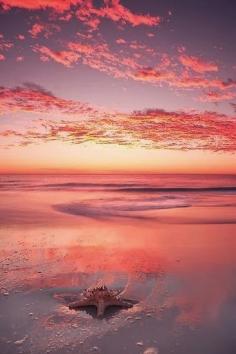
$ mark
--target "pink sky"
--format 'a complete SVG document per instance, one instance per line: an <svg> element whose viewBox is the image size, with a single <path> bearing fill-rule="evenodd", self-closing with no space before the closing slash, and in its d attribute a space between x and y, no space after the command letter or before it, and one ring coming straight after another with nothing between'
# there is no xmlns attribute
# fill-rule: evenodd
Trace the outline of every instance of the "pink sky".
<svg viewBox="0 0 236 354"><path fill-rule="evenodd" d="M171 0L157 2L153 0L135 2L115 0L103 0L99 4L92 0L40 1L2 0L0 4L0 66L2 74L0 80L0 157L2 162L0 172L148 172L235 173L236 127L235 118L236 86L233 35L236 31L232 14L234 5L225 5L219 1L203 9L199 5L173 4Z"/></svg>

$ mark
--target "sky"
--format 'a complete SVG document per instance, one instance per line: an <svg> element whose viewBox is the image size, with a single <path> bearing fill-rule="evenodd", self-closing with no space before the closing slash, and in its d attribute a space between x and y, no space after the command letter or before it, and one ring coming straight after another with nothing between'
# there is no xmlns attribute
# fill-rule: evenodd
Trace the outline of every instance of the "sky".
<svg viewBox="0 0 236 354"><path fill-rule="evenodd" d="M0 0L0 173L207 173L236 173L236 44L235 40L236 32L235 18L236 4L234 0L68 0Z"/></svg>

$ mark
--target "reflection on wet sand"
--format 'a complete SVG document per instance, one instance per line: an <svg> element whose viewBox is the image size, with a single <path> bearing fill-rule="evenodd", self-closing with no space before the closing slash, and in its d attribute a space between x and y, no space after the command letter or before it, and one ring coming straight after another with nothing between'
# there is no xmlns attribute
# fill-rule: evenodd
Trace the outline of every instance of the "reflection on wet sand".
<svg viewBox="0 0 236 354"><path fill-rule="evenodd" d="M38 232L38 240L42 234L41 247L31 236L32 229L21 230L24 235L24 241L19 241L18 247L8 247L1 251L1 265L3 272L2 284L13 297L16 291L27 292L31 302L40 299L40 292L48 294L54 299L52 311L48 308L49 314L45 317L39 314L40 321L35 321L34 326L37 332L49 326L52 337L59 328L64 332L68 324L81 326L81 322L91 330L79 338L82 342L95 335L105 335L108 330L105 325L101 334L101 328L94 328L90 317L86 313L74 314L68 313L62 297L80 293L83 289L100 284L105 284L110 287L121 290L123 294L138 301L134 308L120 313L110 320L114 322L114 329L121 328L127 325L127 316L129 317L128 324L138 322L137 316L148 316L158 319L169 311L175 311L172 325L179 322L187 326L198 326L202 323L216 321L220 314L221 309L235 292L234 282L234 252L233 225L216 226L210 225L200 225L196 228L189 225L167 225L162 228L149 227L149 233L145 235L141 225L121 224L115 232L112 224L113 234L108 245L106 239L109 228L108 224L98 223L91 228L97 230L97 235L93 240L89 238L80 243L80 238L76 240L78 230L73 227L69 229L64 228L63 233L70 234L67 245L61 245L60 237L57 238L59 245L55 245L56 241L51 229L45 228L34 229L34 234ZM62 343L52 344L58 349ZM222 243L222 230L225 234ZM136 236L128 239L129 234ZM214 231L214 240L211 239Z"/></svg>
<svg viewBox="0 0 236 354"><path fill-rule="evenodd" d="M235 352L236 344L233 331L235 327L236 287L234 282L236 234L234 195L224 196L205 196L194 202L194 206L157 209L151 204L157 202L149 198L140 207L140 201L134 200L112 203L113 211L107 214L110 204L102 209L103 217L99 214L87 216L54 209L53 205L72 205L73 197L70 193L48 192L43 193L33 192L23 195L17 191L11 196L6 192L2 194L6 201L1 206L2 225L0 231L0 285L1 289L0 300L1 313L0 324L0 337L1 347L7 354L52 352L58 354L96 352L101 354L143 353L150 347L157 353L194 354L230 354ZM68 309L68 303L79 295L84 289L102 285L120 291L123 297L137 301L133 307L110 313L103 319L97 319L85 311L76 312ZM88 205L93 205L93 211L105 202L98 191L97 202L91 203L86 192L81 192L80 198L86 201L86 213L90 210ZM128 207L132 217L121 217ZM166 204L168 199L160 197L158 202ZM184 196L184 203L190 203L189 196ZM18 208L21 198L25 199ZM130 207L131 203L136 203L135 207Z"/></svg>

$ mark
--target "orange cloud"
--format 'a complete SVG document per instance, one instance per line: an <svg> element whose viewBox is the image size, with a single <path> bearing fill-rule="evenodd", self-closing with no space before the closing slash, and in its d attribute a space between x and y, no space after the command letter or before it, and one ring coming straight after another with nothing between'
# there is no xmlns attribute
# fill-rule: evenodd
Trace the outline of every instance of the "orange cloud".
<svg viewBox="0 0 236 354"><path fill-rule="evenodd" d="M157 70L153 68L145 68L138 70L133 76L133 78L136 80L145 81L153 83L168 82L173 81L175 78L176 77L174 72L168 71L163 71Z"/></svg>
<svg viewBox="0 0 236 354"><path fill-rule="evenodd" d="M31 10L45 9L50 8L58 12L63 12L70 9L71 5L74 5L78 2L75 0L36 0L38 1L32 0L1 0L1 2L5 9L9 9L13 7L17 7L26 9Z"/></svg>
<svg viewBox="0 0 236 354"><path fill-rule="evenodd" d="M72 100L68 100L61 98L57 97L50 92L44 89L40 86L32 83L25 83L24 85L13 88L0 87L0 112L1 114L9 112L20 112L43 113L50 113L55 112L63 114L72 115L80 114L83 115L90 115L92 116L98 113L98 110L91 107L87 104Z"/></svg>
<svg viewBox="0 0 236 354"><path fill-rule="evenodd" d="M73 51L78 52L81 54L90 54L96 52L96 50L93 45L88 44L84 44L80 42L69 42L68 44L68 48Z"/></svg>
<svg viewBox="0 0 236 354"><path fill-rule="evenodd" d="M40 59L43 61L53 60L69 68L74 64L81 63L99 71L103 72L115 78L122 78L154 84L159 86L165 84L172 88L184 90L210 90L210 95L204 93L200 98L201 101L213 102L227 100L236 97L234 93L228 90L236 90L236 81L231 79L225 81L214 77L213 73L206 75L203 71L203 65L200 70L203 72L197 74L186 70L181 66L175 63L173 59L166 53L158 53L144 44L133 41L129 43L121 38L117 39L117 44L122 44L122 48L111 49L106 42L101 39L94 36L83 36L83 34L77 34L82 39L79 41L72 41L67 44L64 50L54 50L45 46L35 45L33 51L40 53ZM150 57L158 63L155 67L145 66L143 65ZM204 70L210 70L210 63L205 65ZM214 94L211 92L220 92Z"/></svg>
<svg viewBox="0 0 236 354"><path fill-rule="evenodd" d="M90 44L84 44L80 42L69 42L67 46L68 49L63 51L55 51L45 46L36 45L33 50L40 53L40 59L43 61L47 61L51 59L67 67L69 67L80 60L84 64L94 69L96 69L102 72L105 72L110 75L117 78L126 77L131 77L131 70L134 69L136 70L139 66L135 59L126 55L123 57L119 57L116 53L112 53L106 43Z"/></svg>
<svg viewBox="0 0 236 354"><path fill-rule="evenodd" d="M161 65L157 68L144 68L140 69L133 74L132 73L132 77L136 80L144 81L152 83L165 83L169 85L177 88L188 89L198 89L213 88L221 90L234 89L236 88L236 81L231 79L224 81L217 79L211 78L207 78L200 76L192 76L185 72L181 73L176 73L172 70L161 70ZM168 60L167 63L168 66Z"/></svg>
<svg viewBox="0 0 236 354"><path fill-rule="evenodd" d="M49 9L54 11L49 20L61 19L69 20L75 15L82 23L90 27L88 31L86 27L86 34L82 33L76 33L81 42L73 40L58 50L48 45L37 44L32 47L34 52L38 53L41 61L47 62L52 60L69 68L76 64L80 63L116 78L123 78L158 85L164 84L177 90L199 90L204 91L199 100L209 102L218 102L234 98L235 94L231 91L236 89L236 81L231 79L225 80L213 76L219 69L217 64L196 56L186 55L186 47L180 47L174 56L159 52L145 43L135 40L129 42L126 38L117 38L116 43L123 46L110 46L104 40L99 32L90 32L95 30L103 19L109 19L114 22L136 26L142 25L153 26L159 25L161 20L159 16L151 16L147 14L137 14L123 5L121 0L101 0L99 4L92 0L24 0L0 0L1 4L7 9L18 7L30 10ZM40 36L47 38L55 32L60 31L60 26L52 23L41 23L38 16L36 21L28 31L33 38ZM5 51L9 50L14 44L6 39L0 33L0 61L4 61L6 57ZM15 55L17 61L21 61L23 57L20 52ZM25 35L19 34L17 38L23 40ZM155 34L148 31L147 36L151 37ZM205 90L210 92L205 94Z"/></svg>
<svg viewBox="0 0 236 354"><path fill-rule="evenodd" d="M55 51L45 46L41 46L37 45L32 49L36 52L40 53L40 59L43 61L47 61L51 59L58 63L62 64L67 67L71 67L72 64L77 62L80 56L78 53L71 51L66 50L62 51Z"/></svg>
<svg viewBox="0 0 236 354"><path fill-rule="evenodd" d="M226 93L212 94L208 95L208 100L205 94L199 99L211 102L227 100L234 97L234 94L227 91L236 88L236 81L231 79L225 81L212 76L208 77L203 74L203 66L201 69L202 72L198 74L188 72L181 67L173 63L173 61L167 53L157 53L144 44L133 41L129 43L121 38L117 40L118 44L123 44L126 50L120 49L115 51L110 49L107 43L100 39L98 40L92 36L84 38L80 35L81 41L67 43L66 50L56 51L45 46L36 45L33 50L40 53L40 59L43 61L53 60L67 67L71 67L72 65L80 62L92 68L108 74L116 78L129 78L138 81L148 82L155 85L160 85L165 84L177 89L182 89L201 90L208 89L211 91L223 91ZM159 63L154 67L142 66L147 59L147 53L150 58L151 54L155 60ZM210 66L205 63L204 71L210 70Z"/></svg>
<svg viewBox="0 0 236 354"><path fill-rule="evenodd" d="M26 132L23 141L28 144L40 141L45 141L56 140L69 142L75 144L80 144L89 141L101 144L110 144L138 146L157 149L190 150L229 151L236 151L236 123L234 118L212 112L193 113L179 112L169 112L157 109L152 111L138 112L128 115L124 115L118 114L108 118L104 117L97 119L88 120L87 122L80 122L62 121L56 124L53 122L44 122L45 132L35 131L30 131Z"/></svg>
<svg viewBox="0 0 236 354"><path fill-rule="evenodd" d="M26 84L25 86L12 89L0 88L0 108L1 112L25 111L39 113L45 113L49 111L56 113L63 113L66 119L52 120L41 119L35 127L27 128L24 133L12 130L1 131L1 135L7 138L14 136L20 139L18 143L24 145L52 140L65 141L74 144L80 144L89 141L101 144L112 144L138 146L156 149L193 150L225 151L230 152L236 151L236 121L235 117L213 112L192 112L180 111L170 112L159 109L137 111L130 114L103 112L80 102L59 98L35 84ZM70 120L72 114L76 115L76 120Z"/></svg>
<svg viewBox="0 0 236 354"><path fill-rule="evenodd" d="M200 100L204 102L217 102L234 99L236 97L236 93L230 92L223 92L215 91L211 91L206 93L200 97Z"/></svg>
<svg viewBox="0 0 236 354"><path fill-rule="evenodd" d="M60 26L55 24L49 23L35 23L29 31L28 31L32 37L32 38L36 38L41 34L46 38L48 38L56 32L59 32L60 30Z"/></svg>
<svg viewBox="0 0 236 354"><path fill-rule="evenodd" d="M13 137L11 136L16 137L14 136L24 137L24 134L14 131L16 130L9 129L8 130L2 131L0 132L0 136L3 137Z"/></svg>
<svg viewBox="0 0 236 354"><path fill-rule="evenodd" d="M34 24L33 24L32 28L28 31L34 39L35 38L39 35L37 34L39 34L44 30L44 26L42 24L36 23Z"/></svg>
<svg viewBox="0 0 236 354"><path fill-rule="evenodd" d="M216 72L218 71L218 67L215 63L206 61L202 59L195 56L181 55L179 56L179 60L183 66L192 70L199 73L212 72Z"/></svg>
<svg viewBox="0 0 236 354"><path fill-rule="evenodd" d="M126 23L129 23L134 26L143 25L152 26L156 26L160 24L160 18L159 16L153 17L155 16L145 15L135 14L128 9L123 6L120 2L120 0L104 0L105 6L101 11L101 15L111 19L116 22L117 21L122 21Z"/></svg>
<svg viewBox="0 0 236 354"><path fill-rule="evenodd" d="M2 0L1 3L6 10L15 7L23 8L28 10L51 9L58 13L62 13L66 11L71 11L71 6L76 6L76 17L90 27L96 29L102 18L107 18L115 22L119 22L131 24L133 26L145 25L148 26L157 26L160 22L160 16L152 16L148 14L136 14L121 4L119 0L103 0L103 5L99 7L96 7L93 0L36 0L38 1L30 0ZM68 20L72 19L70 12L67 16L69 15Z"/></svg>
<svg viewBox="0 0 236 354"><path fill-rule="evenodd" d="M177 87L184 88L215 88L223 90L232 88L236 88L236 81L229 79L227 81L223 81L218 79L209 79L202 77L197 77L191 76L184 74L181 78L181 76L175 80L172 84Z"/></svg>

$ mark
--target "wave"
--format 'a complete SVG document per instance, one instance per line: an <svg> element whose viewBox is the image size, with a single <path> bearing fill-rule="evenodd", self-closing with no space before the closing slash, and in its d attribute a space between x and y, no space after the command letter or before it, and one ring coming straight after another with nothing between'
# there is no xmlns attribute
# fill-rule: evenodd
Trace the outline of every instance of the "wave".
<svg viewBox="0 0 236 354"><path fill-rule="evenodd" d="M140 186L142 187L123 188L118 190L120 191L121 190L125 192L144 192L148 193L159 192L224 192L229 191L234 192L236 191L236 187L232 186L228 187L229 186L221 187L146 187Z"/></svg>
<svg viewBox="0 0 236 354"><path fill-rule="evenodd" d="M27 183L20 181L9 181L0 183L0 189L5 190L10 190L14 189L21 190L53 190L57 191L64 190L90 190L107 190L116 192L135 193L182 193L180 192L189 193L204 193L213 192L220 193L229 192L233 193L236 192L236 186L218 186L196 187L189 187L177 186L171 187L150 185L146 184L128 183L83 183L74 182L56 183L52 183L38 184L33 182Z"/></svg>
<svg viewBox="0 0 236 354"><path fill-rule="evenodd" d="M27 184L23 182L10 182L6 181L8 182L0 183L0 189L8 190L13 188L17 189L40 190L64 190L85 189L102 190L106 189L113 190L120 190L128 188L137 188L141 185L128 183L119 184L121 183L116 184L112 183L80 183L76 182L56 183L44 183L46 184L29 183Z"/></svg>
<svg viewBox="0 0 236 354"><path fill-rule="evenodd" d="M76 188L113 188L117 186L119 186L119 188L137 188L140 186L137 184L125 183L119 184L121 183L116 184L112 183L81 183L73 182L70 182L66 183L46 184L42 185L45 187L52 188L63 188L67 187Z"/></svg>
<svg viewBox="0 0 236 354"><path fill-rule="evenodd" d="M166 198L165 200L159 200L158 202L136 201L129 200L123 201L120 200L119 203L117 200L109 201L94 200L87 202L76 202L61 204L57 204L52 206L54 210L65 213L78 216L90 217L91 218L100 219L112 217L112 218L116 217L129 218L144 219L152 217L147 212L163 209L168 209L189 207L192 206L184 201L169 199Z"/></svg>

